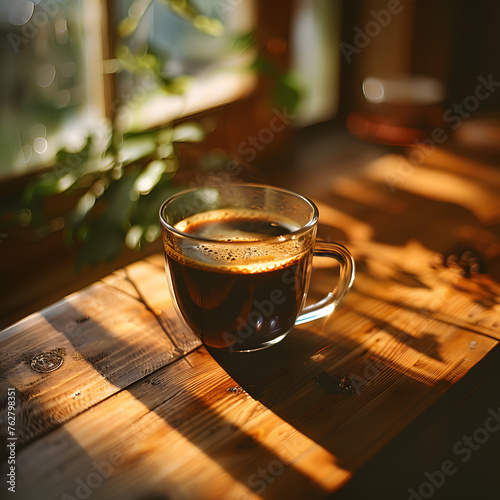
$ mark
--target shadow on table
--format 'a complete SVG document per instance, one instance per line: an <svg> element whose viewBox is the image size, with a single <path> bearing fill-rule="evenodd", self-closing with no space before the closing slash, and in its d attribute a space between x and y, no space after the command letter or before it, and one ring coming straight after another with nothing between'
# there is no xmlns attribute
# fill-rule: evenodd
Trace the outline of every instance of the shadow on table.
<svg viewBox="0 0 500 500"><path fill-rule="evenodd" d="M135 399L147 407L178 433L182 435L236 480L264 498L275 498L276 492L270 484L262 480L261 471L273 464L280 466L280 481L284 484L297 485L298 490L311 492L311 498L322 498L325 493L313 480L292 465L287 466L272 450L266 447L254 436L237 427L214 408L221 397L227 397L229 378L208 384L206 391L199 392L203 372L201 368L193 367L185 357L161 367L133 383L119 389L128 391ZM86 449L59 425L55 424L50 433L55 439L44 436L29 441L24 452L32 456L30 460L40 462L41 485L37 493L41 499L50 498L54 491L58 491L57 498L66 493L74 496L76 488L95 471L93 463L108 459L116 450L126 457L126 462L134 463L138 459L133 453L127 457L126 441L122 441L120 436L109 436L110 444L105 450ZM134 496L134 484L125 491L120 487L115 497L111 487L106 485L107 478L102 478L102 486L91 488L92 499L132 498L139 500L166 500L176 491L189 492L189 480L181 484L177 478L163 472L157 460L147 473L137 477L142 494ZM98 322L90 318L85 321L85 331L68 331L63 333L77 352L81 351L95 370L111 383L116 383L109 376L108 360L103 356L88 357L82 347L88 343L92 345L97 342L104 349L109 343L116 352L127 352L127 343L112 335ZM79 462L78 473L57 485L49 482L44 486L45 477L56 477L48 474L48 469L57 471L70 470ZM121 476L134 474L133 469L117 467L116 472L109 480L116 484ZM112 403L105 399L86 410L87 422L92 422L92 410ZM219 370L205 350L198 353L213 365L212 370ZM34 484L32 480L25 485L27 498L34 492ZM147 429L137 427L137 432L141 433L141 441L148 439ZM50 413L42 410L43 418L52 419ZM246 494L235 500L243 500L251 494ZM159 441L159 446L165 447L168 443ZM141 369L134 364L129 370ZM74 308L74 315L81 314ZM68 301L66 308L72 307ZM164 479L158 481L158 475Z"/></svg>
<svg viewBox="0 0 500 500"><path fill-rule="evenodd" d="M422 399L439 397L439 392L428 385L404 374L390 361L369 353L371 347L358 343L346 336L340 341L319 336L317 332L304 329L295 329L279 344L265 350L248 353L232 353L214 350L209 351L217 362L249 393L302 433L322 446L334 455L339 466L352 472L377 451L421 411ZM352 382L352 391L339 383L343 377ZM330 374L330 383L322 383L321 374ZM339 380L338 391L335 385L335 380Z"/></svg>
<svg viewBox="0 0 500 500"><path fill-rule="evenodd" d="M297 327L282 343L264 351L240 354L211 351L212 355L224 370L252 396L287 422L334 455L340 467L350 471L358 471L353 481L337 495L341 498L411 498L410 487L417 492L413 500L444 494L454 480L469 475L472 481L462 480L455 485L467 485L488 500L490 485L475 484L476 476L481 481L495 481L495 474L481 474L486 468L473 467L483 450L492 449L500 434L491 434L466 464L453 451L456 442L484 427L489 405L496 410L499 403L489 392L466 406L457 404L457 399L439 399L449 404L436 414L435 405L415 420L442 392L402 373L390 361L367 354L368 349L344 332L341 342L327 338L317 331ZM322 221L338 231L335 235L348 235L354 220L373 230L373 239L381 244L402 245L415 239L428 249L445 252L466 229L471 233L461 239L476 244L475 235L486 234L485 227L470 211L460 205L432 199L402 191L400 187L409 187L414 179L410 175L394 192L381 182L364 185L382 200L392 199L400 209L392 213L383 202L377 206L359 201L360 198L332 192L324 193L325 201L350 217L342 227L335 227L335 219ZM194 371L186 364L186 371L173 380L168 376L179 361L172 365L164 366L131 385L122 388L147 405L149 400L139 388L154 377L159 378L160 387L165 393L165 399L151 408L156 414L240 482L251 487L249 481L262 465L280 459L251 435L240 429L225 435L227 440L206 445L206 434L196 426L201 422L215 432L233 425L209 405L210 398L220 395L216 390L202 397L195 395L189 381ZM372 371L359 391L332 391L317 383L317 376L326 372L339 377L349 376L354 366L365 374L365 359L371 363ZM454 460L458 472L441 487L432 484L433 492L420 486L427 481L426 470L431 474L442 466L443 460ZM71 448L72 456L89 463L82 475L91 472L91 456L63 430L57 430L62 441L51 445ZM111 344L118 350L128 348L97 322L89 318L86 326L98 342ZM166 499L168 494L143 478L143 498ZM312 481L292 465L284 472L290 481L312 486ZM107 377L106 358L88 360L96 371ZM87 339L68 334L67 338L78 351ZM172 398L166 396L174 381L180 389ZM276 491L270 488L261 493L263 497L276 495ZM29 444L27 449L36 452L41 441ZM498 452L493 452L490 465L498 463ZM467 489L456 486L458 498ZM439 354L435 345L433 358L439 361ZM242 458L237 464L233 459L235 453ZM446 381L441 383L440 391L447 389ZM105 498L96 490L93 498ZM486 438L480 431L476 438ZM492 393L498 386L496 377ZM58 465L64 467L64 457Z"/></svg>
<svg viewBox="0 0 500 500"><path fill-rule="evenodd" d="M330 394L316 384L308 363L309 348L314 344L306 340L308 331L294 332L279 345L260 352L235 354L212 350L211 354L232 377L253 396L301 432L318 443L334 455L339 466L356 473L351 481L341 490L332 494L330 498L340 500L373 498L421 500L427 498L479 498L487 500L497 498L500 479L497 468L500 457L499 441L500 433L484 431L484 421L495 412L498 424L491 427L500 430L500 401L497 390L500 379L498 374L466 400L464 396L482 384L500 362L500 352L498 348L488 356L490 361L475 368L478 375L464 379L428 408L412 410L416 403L412 401L414 395L429 393L429 386L398 373L396 382L391 385L392 367L384 366L380 376L387 382L379 384L373 381L378 389L373 393L367 385L365 394ZM455 473L447 477L438 474L447 460L453 462ZM392 402L384 401L386 391L391 392ZM431 398L437 399L437 394L431 390ZM328 366L318 366L317 371L324 370ZM338 352L340 358L347 353ZM297 356L289 356L292 350Z"/></svg>
<svg viewBox="0 0 500 500"><path fill-rule="evenodd" d="M465 500L476 498L483 500L498 500L500 488L500 475L497 467L500 462L500 398L497 393L500 382L500 347L497 346L477 365L423 414L413 422L377 455L361 466L352 480L340 492L331 496L332 500L346 500L378 497L390 499L395 498L418 500L430 498L444 500L454 499Z"/></svg>

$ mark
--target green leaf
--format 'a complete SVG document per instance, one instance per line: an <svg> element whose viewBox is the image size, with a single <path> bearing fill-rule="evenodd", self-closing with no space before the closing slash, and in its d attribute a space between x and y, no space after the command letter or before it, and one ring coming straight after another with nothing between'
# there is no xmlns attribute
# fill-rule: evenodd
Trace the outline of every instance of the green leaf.
<svg viewBox="0 0 500 500"><path fill-rule="evenodd" d="M275 79L274 92L274 103L281 108L286 108L289 112L294 113L300 101L302 93L301 87L294 75L290 73L281 75Z"/></svg>
<svg viewBox="0 0 500 500"><path fill-rule="evenodd" d="M137 28L145 13L150 6L153 0L135 0L131 5L128 10L129 16L124 19L119 23L118 30L118 36L123 37L130 36Z"/></svg>
<svg viewBox="0 0 500 500"><path fill-rule="evenodd" d="M125 243L129 248L134 249L139 249L140 245L141 239L145 231L143 226L137 225L133 225L128 231L125 238Z"/></svg>
<svg viewBox="0 0 500 500"><path fill-rule="evenodd" d="M224 26L220 20L216 18L206 16L199 13L192 5L190 1L186 0L158 0L169 8L178 16L191 24L200 31L213 36L221 36L225 31Z"/></svg>
<svg viewBox="0 0 500 500"><path fill-rule="evenodd" d="M154 77L157 77L161 66L161 60L146 49L142 54L134 54L130 49L130 48L124 45L119 45L116 50L117 61L123 69L135 74L149 74Z"/></svg>
<svg viewBox="0 0 500 500"><path fill-rule="evenodd" d="M198 123L194 122L186 122L174 127L172 134L172 142L201 142L205 138L205 134L203 129Z"/></svg>
<svg viewBox="0 0 500 500"><path fill-rule="evenodd" d="M160 181L147 196L141 196L137 203L135 204L133 213L129 222L133 225L140 225L144 227L155 226L159 226L159 217L158 215L161 204L172 195L178 192L179 188L174 188L170 182L171 176L165 174Z"/></svg>
<svg viewBox="0 0 500 500"><path fill-rule="evenodd" d="M220 20L215 18L202 15L196 15L192 20L192 25L198 29L198 30L213 36L221 36L225 31L224 25Z"/></svg>
<svg viewBox="0 0 500 500"><path fill-rule="evenodd" d="M120 21L117 29L117 33L118 37L126 37L131 35L136 30L139 25L141 18L135 17L127 17Z"/></svg>
<svg viewBox="0 0 500 500"><path fill-rule="evenodd" d="M162 57L155 55L153 51L148 47L144 53L136 55L126 46L118 46L116 51L117 57L116 59L121 68L141 78L149 76L165 93L179 95L184 93L192 81L192 77L181 75L174 78L162 73L163 62Z"/></svg>
<svg viewBox="0 0 500 500"><path fill-rule="evenodd" d="M235 35L232 42L232 50L239 53L243 53L251 47L255 45L256 41L255 37L256 37L255 31L251 31L249 32Z"/></svg>
<svg viewBox="0 0 500 500"><path fill-rule="evenodd" d="M145 157L151 156L154 152L156 148L156 142L153 134L145 134L123 140L118 146L118 159L124 166Z"/></svg>
<svg viewBox="0 0 500 500"><path fill-rule="evenodd" d="M92 221L84 235L83 242L77 261L77 269L81 269L84 264L96 264L102 261L110 261L114 259L120 254L130 223L131 215L134 202L131 195L138 174L134 173L123 176L111 184L99 201L100 206L104 205L104 210L101 216Z"/></svg>
<svg viewBox="0 0 500 500"><path fill-rule="evenodd" d="M109 262L115 259L121 253L126 232L121 226L114 224L110 224L106 217L103 216L92 224L86 233L84 242L78 256L76 266L78 271L86 264L90 264L94 265L103 261Z"/></svg>
<svg viewBox="0 0 500 500"><path fill-rule="evenodd" d="M75 209L71 212L67 218L67 221L69 225L69 232L71 237L74 238L80 228L82 223L94 206L96 201L96 196L89 191L85 195L81 197Z"/></svg>
<svg viewBox="0 0 500 500"><path fill-rule="evenodd" d="M167 143L163 143L159 135L158 138L159 145L157 149L158 156L163 159L176 159L175 154L175 152L172 143L168 142Z"/></svg>
<svg viewBox="0 0 500 500"><path fill-rule="evenodd" d="M56 172L52 172L34 181L27 186L23 194L23 198L26 203L30 204L37 200L43 199L51 195L59 194L68 190L79 179L72 171L62 175Z"/></svg>
<svg viewBox="0 0 500 500"><path fill-rule="evenodd" d="M161 230L159 225L157 222L156 224L152 224L147 227L145 232L143 236L146 241L146 242L150 243L154 241L159 238L161 234Z"/></svg>
<svg viewBox="0 0 500 500"><path fill-rule="evenodd" d="M297 79L292 72L284 73L280 71L266 58L261 56L256 58L252 65L253 69L262 74L269 76L272 80L274 86L273 91L273 100L276 105L282 107L286 107L289 112L293 113L297 109L302 93L302 89Z"/></svg>
<svg viewBox="0 0 500 500"><path fill-rule="evenodd" d="M186 75L181 75L177 77L173 78L167 77L161 74L159 76L159 83L162 89L167 92L171 94L178 95L184 94L187 90L189 86L193 81L193 77Z"/></svg>
<svg viewBox="0 0 500 500"><path fill-rule="evenodd" d="M150 162L137 178L134 184L134 189L142 195L148 194L159 181L162 175L166 169L166 163L161 160L155 160Z"/></svg>

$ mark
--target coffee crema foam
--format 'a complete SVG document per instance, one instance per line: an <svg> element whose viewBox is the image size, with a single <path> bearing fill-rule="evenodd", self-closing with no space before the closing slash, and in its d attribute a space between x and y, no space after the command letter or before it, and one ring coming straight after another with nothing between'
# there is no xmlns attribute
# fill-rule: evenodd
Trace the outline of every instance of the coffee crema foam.
<svg viewBox="0 0 500 500"><path fill-rule="evenodd" d="M189 246L182 240L178 249L168 248L169 255L176 260L190 266L211 271L228 273L251 274L267 272L281 269L292 265L302 259L304 255L312 250L315 232L307 232L288 239L287 235L299 229L300 225L288 218L274 213L265 213L244 209L219 209L191 216L178 222L174 227L181 232L210 241Z"/></svg>

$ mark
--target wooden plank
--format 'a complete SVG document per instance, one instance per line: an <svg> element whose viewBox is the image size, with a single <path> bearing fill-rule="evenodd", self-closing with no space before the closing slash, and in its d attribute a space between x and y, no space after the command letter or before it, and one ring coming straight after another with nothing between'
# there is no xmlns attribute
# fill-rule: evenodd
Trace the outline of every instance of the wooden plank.
<svg viewBox="0 0 500 500"><path fill-rule="evenodd" d="M434 154L427 156L423 164L414 164L402 155L386 155L366 165L356 177L332 177L312 193L304 192L317 202L320 210L320 237L349 240L349 246L365 242L403 246L408 245L412 241L417 241L428 250L445 256L459 247L473 249L481 259L487 272L498 282L500 278L500 234L497 223L499 219L497 186L500 182L498 169L459 158L437 149ZM297 189L302 193L301 186L289 186ZM323 176L330 175L328 170Z"/></svg>
<svg viewBox="0 0 500 500"><path fill-rule="evenodd" d="M313 323L294 330L287 339L271 350L243 355L232 355L211 351L218 361L236 381L267 406L302 432L334 453L340 466L353 471L380 449L462 377L497 344L500 310L476 299L483 295L493 297L498 286L489 276L478 274L465 279L458 270L433 263L438 255L415 242L401 247L368 242L351 245L359 265L355 286L344 300L344 306L321 324ZM348 377L357 389L357 395L349 398L342 394L329 394L318 390L315 377L325 370L329 373ZM335 273L321 264L320 271L313 274L313 295L320 296L330 289Z"/></svg>
<svg viewBox="0 0 500 500"><path fill-rule="evenodd" d="M17 388L19 418L23 425L19 427L18 443L21 445L65 422L93 405L199 346L199 340L185 328L176 315L167 292L164 272L151 264L140 262L114 275L104 282L93 285L27 318L0 333L0 383L2 399L6 397L6 387ZM35 355L49 352L56 353L64 359L62 366L51 373L39 373L33 370L30 364ZM125 293L127 287L141 291L142 295ZM0 418L5 419L5 405L1 404ZM153 295L157 299L151 305L147 302ZM1 426L0 435L4 435L6 426ZM136 276L142 282L135 286Z"/></svg>
<svg viewBox="0 0 500 500"><path fill-rule="evenodd" d="M468 177L452 170L439 170L424 164L415 165L408 159L400 155L387 155L377 161L372 163L367 172L367 176L375 181L387 183L390 187L416 194L427 199L437 200L463 207L475 215L479 221L488 224L496 224L500 219L500 199L497 193L497 188L489 183L484 182L485 177L481 179Z"/></svg>
<svg viewBox="0 0 500 500"><path fill-rule="evenodd" d="M317 351L309 350L314 344L305 340L317 333L312 329L298 329L291 334L295 337L293 343L286 340L272 352L262 353L252 357L235 359L230 363L219 355L217 359L233 378L267 406L300 431L335 455L337 462L342 468L353 471L380 449L436 400L497 344L496 340L434 320L420 318L420 325L410 322L413 327L411 336L403 330L397 329L402 335L398 338L390 328L393 323L407 318L395 308L387 318L386 329L373 325L368 329L366 320L353 318L354 312L345 312L325 328L331 339L322 338L326 345ZM357 389L357 394L351 396L329 393L318 386L314 376L326 370L333 374L348 377ZM433 334L418 342L422 335L429 331ZM276 364L270 366L271 353ZM470 342L475 342L475 349L470 349ZM266 367L259 372L258 366Z"/></svg>
<svg viewBox="0 0 500 500"><path fill-rule="evenodd" d="M479 182L486 186L500 188L500 178L498 170L498 165L490 164L471 159L441 148L437 148L432 154L426 156L425 165L433 168L450 172L454 175L458 174L463 177L469 179L475 183Z"/></svg>
<svg viewBox="0 0 500 500"><path fill-rule="evenodd" d="M100 280L108 286L120 290L143 303L155 317L179 352L183 355L200 346L201 342L189 329L179 317L174 309L165 272L163 254L157 254L145 260L132 264Z"/></svg>
<svg viewBox="0 0 500 500"><path fill-rule="evenodd" d="M334 491L348 480L354 470L441 394L431 383L449 376L448 385L462 374L451 373L461 360L454 358L455 350L441 354L446 363L431 359L421 363L425 355L414 351L385 331L371 332L369 341L360 344L367 353L360 358L359 350L349 357L338 356L345 324L353 325L352 312L342 310L341 319L330 332L336 336L335 342L312 361L322 369L327 368L365 376L366 360L376 361L379 372L356 396L326 394L313 380L314 370L304 369L301 358L295 360L295 377L306 372L302 386L295 385L293 394L276 404L265 406L241 390L227 391L236 384L203 349L194 352L185 358L158 371L74 418L64 426L30 444L19 455L19 469L28 476L20 478L20 498L29 498L35 488L40 498L59 498L66 493L74 497L81 481L98 486L90 489L94 498L142 498L145 493L166 494L171 498L253 498L255 492L274 498L300 491L309 498L322 498L326 492ZM106 469L110 462L116 463L110 477L100 479L95 475L97 463ZM445 325L453 336L465 336L465 343L476 334ZM298 336L310 336L311 330L299 329L293 333L303 353L304 343ZM469 364L474 364L488 348L486 344L483 349L475 350ZM269 390L265 380L261 400L266 402L265 391L275 392L279 389L275 383ZM361 335L367 337L366 319L360 318ZM260 354L272 354L279 365L279 351L270 349ZM250 366L259 366L258 360L247 355ZM344 343L357 334L352 331L344 336ZM420 378L402 371L418 370ZM283 380L283 371L278 370L276 378ZM282 344L289 355L290 346ZM422 379L425 373L431 384Z"/></svg>
<svg viewBox="0 0 500 500"><path fill-rule="evenodd" d="M420 487L425 496L432 494L432 499L469 498L494 499L498 497L500 482L498 467L500 456L500 434L495 420L490 417L500 413L498 397L500 350L495 348L463 378L448 391L426 412L412 423L380 453L358 470L345 489L334 497L338 499L368 498L373 495L374 485L383 490L387 498L410 498L412 488L420 496ZM445 462L452 463L453 474L446 475L432 487L422 485L429 480L429 475L438 476L434 471L440 471ZM485 431L485 422L490 431ZM480 443L475 440L478 435Z"/></svg>
<svg viewBox="0 0 500 500"><path fill-rule="evenodd" d="M437 253L429 250L414 241L402 247L398 247L373 243L352 246L358 266L356 289L368 298L372 298L427 316L474 331L500 340L500 285L488 275L476 273L468 277L463 276L462 268L455 266L450 267L443 265L441 256Z"/></svg>
<svg viewBox="0 0 500 500"><path fill-rule="evenodd" d="M337 466L332 455L275 415L243 391L230 391L235 383L202 348L148 376L74 418L63 426L25 447L18 455L18 498L33 498L34 491L39 499L76 498L86 490L82 483L87 484L94 499L135 499L158 495L170 498L204 498L211 499L258 498L265 490L265 496L271 498L300 491L310 494L309 498L323 498L326 492L344 482L351 474Z"/></svg>
<svg viewBox="0 0 500 500"><path fill-rule="evenodd" d="M19 498L76 498L83 495L106 499L181 498L321 498L345 484L356 471L453 386L498 343L500 318L499 285L491 275L473 273L464 277L459 267L443 265L440 252L457 242L465 226L495 238L497 201L482 178L463 201L457 194L466 184L465 177L442 170L437 177L421 168L412 187L409 176L392 186L394 198L384 201L383 192L390 190L385 173L399 167L391 156L369 168L360 193L352 194L357 182L344 182L340 189L328 185L320 196L322 228L328 236L340 234L348 238L358 264L358 278L342 307L329 318L294 329L285 340L272 348L254 353L212 352L213 360L193 335L185 332L174 311L166 287L162 258L159 254L106 278L92 289L30 320L21 329L4 332L4 344L15 354L1 357L11 384L19 388L21 431L26 446L19 453ZM34 375L20 356L40 348L65 349L64 367L47 375ZM336 272L318 261L310 299L320 297L330 289ZM317 380L323 374L348 378L352 391L340 392ZM457 177L442 193L431 181ZM81 328L76 333L64 323L69 319ZM84 383L86 400L74 391ZM455 224L447 232L442 229L450 219ZM482 195L487 202L481 208L477 203ZM497 255L490 244L489 259Z"/></svg>

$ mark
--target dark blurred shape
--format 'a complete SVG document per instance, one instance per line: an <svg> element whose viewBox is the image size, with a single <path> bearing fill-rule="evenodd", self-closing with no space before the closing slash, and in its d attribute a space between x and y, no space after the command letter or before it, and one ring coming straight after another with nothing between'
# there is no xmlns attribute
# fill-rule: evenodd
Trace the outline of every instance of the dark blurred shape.
<svg viewBox="0 0 500 500"><path fill-rule="evenodd" d="M469 278L476 273L486 273L486 266L484 258L479 251L473 248L456 247L452 250L443 256L443 265L452 268L459 268L463 277Z"/></svg>
<svg viewBox="0 0 500 500"><path fill-rule="evenodd" d="M486 114L496 116L500 113L500 75L500 33L496 26L500 13L500 3L486 0L480 4L463 0L434 2L427 0L412 2L397 0L364 0L359 2L343 2L342 51L340 114L346 121L348 130L358 137L388 144L405 144L422 141L430 136L435 129L442 128L450 136L460 135L460 139L466 144L470 129L461 130L462 125ZM479 90L483 94L477 95L479 85L489 82Z"/></svg>
<svg viewBox="0 0 500 500"><path fill-rule="evenodd" d="M285 53L287 49L287 43L284 39L275 37L268 40L266 46L267 50L271 53L276 55L280 55Z"/></svg>
<svg viewBox="0 0 500 500"><path fill-rule="evenodd" d="M325 371L315 377L316 384L326 391L332 393L340 393L348 395L352 395L356 393L355 387L349 377L341 376Z"/></svg>
<svg viewBox="0 0 500 500"><path fill-rule="evenodd" d="M480 153L492 155L500 155L500 115L496 115L484 116L467 120L455 133L455 140L464 148Z"/></svg>
<svg viewBox="0 0 500 500"><path fill-rule="evenodd" d="M368 76L363 80L362 89L365 101L362 106L363 111L354 111L349 114L347 120L348 129L356 136L390 144L405 144L424 139L436 127L440 127L444 125L441 103L444 95L443 85L436 78L412 75L406 75L401 77L387 78L381 78Z"/></svg>

